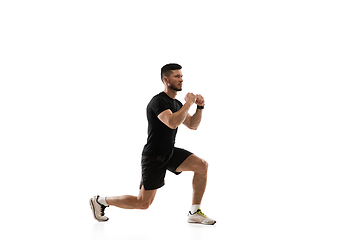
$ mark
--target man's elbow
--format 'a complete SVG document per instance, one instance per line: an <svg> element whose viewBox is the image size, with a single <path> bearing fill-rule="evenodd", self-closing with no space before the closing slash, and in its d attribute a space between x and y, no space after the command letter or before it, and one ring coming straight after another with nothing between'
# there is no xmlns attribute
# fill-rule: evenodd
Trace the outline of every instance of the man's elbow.
<svg viewBox="0 0 360 240"><path fill-rule="evenodd" d="M175 118L169 117L168 122L167 120L166 124L170 129L175 129L180 125L176 120Z"/></svg>
<svg viewBox="0 0 360 240"><path fill-rule="evenodd" d="M175 129L179 126L177 126L173 124L168 124L170 125L166 125L171 129Z"/></svg>
<svg viewBox="0 0 360 240"><path fill-rule="evenodd" d="M167 125L168 127L172 129L176 129L178 126L175 122L169 121Z"/></svg>
<svg viewBox="0 0 360 240"><path fill-rule="evenodd" d="M193 130L197 130L198 128L198 126L190 126L189 129Z"/></svg>

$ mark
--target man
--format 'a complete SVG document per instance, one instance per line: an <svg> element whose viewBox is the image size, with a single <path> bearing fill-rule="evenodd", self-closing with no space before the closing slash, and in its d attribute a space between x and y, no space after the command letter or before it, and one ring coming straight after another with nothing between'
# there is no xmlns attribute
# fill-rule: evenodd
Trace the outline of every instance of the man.
<svg viewBox="0 0 360 240"><path fill-rule="evenodd" d="M109 219L104 214L105 207L114 206L125 209L147 209L153 202L157 189L163 187L166 170L170 171L177 175L184 171L194 171L192 205L188 217L188 223L198 223L210 225L215 224L216 221L208 217L201 211L200 206L207 182L207 175L208 163L190 152L183 149L174 147L175 139L178 127L181 123L191 129L196 130L200 124L204 107L204 98L200 95L195 95L192 93L187 93L184 106L180 101L175 99L177 92L182 90L183 76L181 70L181 66L177 64L167 64L161 68L161 78L166 90L153 97L147 107L148 131L148 136L147 143L144 147L142 154L142 176L139 195L135 196L126 195L111 197L104 197L96 196L90 199L90 204L95 219L99 221L106 221ZM192 117L188 112L190 107L195 103L198 109Z"/></svg>

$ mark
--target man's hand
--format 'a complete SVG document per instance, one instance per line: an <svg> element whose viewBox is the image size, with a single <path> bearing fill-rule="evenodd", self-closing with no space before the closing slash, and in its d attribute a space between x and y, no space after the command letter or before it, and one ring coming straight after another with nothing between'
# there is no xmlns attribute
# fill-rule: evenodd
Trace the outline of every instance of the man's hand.
<svg viewBox="0 0 360 240"><path fill-rule="evenodd" d="M196 97L196 99L195 103L199 106L204 106L204 104L205 102L203 97L199 94L198 94L194 97Z"/></svg>
<svg viewBox="0 0 360 240"><path fill-rule="evenodd" d="M195 103L196 99L196 96L192 93L189 92L185 97L185 101L188 102L188 101L192 103L191 104Z"/></svg>

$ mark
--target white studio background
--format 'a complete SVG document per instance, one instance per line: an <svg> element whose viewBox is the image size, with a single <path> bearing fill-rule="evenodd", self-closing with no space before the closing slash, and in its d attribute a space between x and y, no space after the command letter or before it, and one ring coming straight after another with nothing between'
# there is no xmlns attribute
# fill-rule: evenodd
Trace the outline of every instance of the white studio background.
<svg viewBox="0 0 360 240"><path fill-rule="evenodd" d="M137 194L140 177L140 157L147 135L146 106L152 96L163 90L159 70L165 63L174 62L183 65L184 85L177 98L182 101L187 92L201 93L206 99L203 122L196 132L180 126L176 145L187 149L210 162L209 182L203 205L205 212L218 220L216 237L229 233L245 239L358 239L360 219L359 169L360 123L359 103L360 29L359 5L357 1L76 1L0 1L0 138L2 213L1 228L16 240L21 236L37 236L73 239L91 235L85 226L93 224L87 200L94 195L108 195ZM177 177L169 173L164 187L158 193L148 213L108 209L112 222L123 218L132 219L132 213L139 218L154 217L160 222L165 208L172 212L166 217L167 221L186 214L191 204L191 173L185 173Z"/></svg>

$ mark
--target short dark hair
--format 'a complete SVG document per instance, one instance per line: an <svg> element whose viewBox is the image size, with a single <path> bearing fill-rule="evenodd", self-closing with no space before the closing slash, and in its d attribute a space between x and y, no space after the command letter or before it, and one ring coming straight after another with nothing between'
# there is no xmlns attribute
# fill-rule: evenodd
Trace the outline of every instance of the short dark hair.
<svg viewBox="0 0 360 240"><path fill-rule="evenodd" d="M171 74L173 69L174 70L178 70L182 69L182 66L178 64L174 63L170 63L165 65L161 68L161 82L164 76L169 77Z"/></svg>

